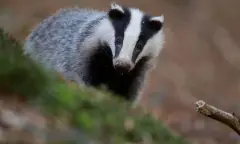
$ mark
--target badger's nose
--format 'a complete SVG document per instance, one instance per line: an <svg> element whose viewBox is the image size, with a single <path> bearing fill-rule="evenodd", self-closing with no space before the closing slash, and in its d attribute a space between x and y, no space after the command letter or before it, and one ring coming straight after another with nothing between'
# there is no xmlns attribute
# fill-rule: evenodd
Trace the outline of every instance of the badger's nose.
<svg viewBox="0 0 240 144"><path fill-rule="evenodd" d="M115 69L117 69L115 70L121 73L125 73L129 72L132 68L132 64L129 62L121 60L115 60L113 64Z"/></svg>

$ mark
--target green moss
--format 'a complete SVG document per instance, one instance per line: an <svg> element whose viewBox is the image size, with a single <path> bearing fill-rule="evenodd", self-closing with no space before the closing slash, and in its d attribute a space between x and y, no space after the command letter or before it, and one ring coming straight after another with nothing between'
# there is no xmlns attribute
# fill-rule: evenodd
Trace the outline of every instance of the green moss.
<svg viewBox="0 0 240 144"><path fill-rule="evenodd" d="M71 85L64 82L57 78L57 76L52 73L48 73L38 64L22 54L21 45L7 34L0 30L0 92L14 93L31 98L37 104L42 106L44 112L48 112L48 114L60 115L63 113L68 113L69 117L68 118L73 126L83 131L91 137L105 144L122 144L128 142L141 142L145 138L151 138L153 144L158 144L162 143L167 144L188 144L183 138L175 136L164 125L161 121L159 121L148 115L129 113L130 105L128 102L114 96L106 91L88 87L79 87L73 84ZM134 125L129 131L125 128L124 123L130 119Z"/></svg>
<svg viewBox="0 0 240 144"><path fill-rule="evenodd" d="M47 77L43 70L36 64L28 58L22 55L22 53L21 44L11 37L1 29L0 30L0 88L1 92L5 92L16 93L27 96L32 96L40 94L43 89L47 86Z"/></svg>

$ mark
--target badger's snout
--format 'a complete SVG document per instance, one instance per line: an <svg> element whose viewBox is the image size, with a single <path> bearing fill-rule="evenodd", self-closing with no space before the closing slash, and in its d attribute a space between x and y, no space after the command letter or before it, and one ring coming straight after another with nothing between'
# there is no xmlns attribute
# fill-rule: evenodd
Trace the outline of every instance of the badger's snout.
<svg viewBox="0 0 240 144"><path fill-rule="evenodd" d="M133 64L130 60L120 59L116 58L118 59L114 59L113 61L113 65L116 71L118 71L120 73L126 73L132 70L133 66Z"/></svg>

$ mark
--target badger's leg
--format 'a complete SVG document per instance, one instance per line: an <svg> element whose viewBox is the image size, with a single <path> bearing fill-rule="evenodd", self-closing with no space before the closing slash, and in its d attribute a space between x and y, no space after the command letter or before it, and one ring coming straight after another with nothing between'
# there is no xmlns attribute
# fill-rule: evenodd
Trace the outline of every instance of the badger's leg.
<svg viewBox="0 0 240 144"><path fill-rule="evenodd" d="M85 86L86 84L85 83L77 73L78 72L66 71L68 72L64 72L62 78L63 76L63 79L69 82L74 82L81 86Z"/></svg>
<svg viewBox="0 0 240 144"><path fill-rule="evenodd" d="M140 103L142 98L143 92L143 88L145 84L142 82L138 84L140 85L139 86L137 90L136 89L136 94L132 95L133 98L132 101L133 99L132 108L136 108Z"/></svg>
<svg viewBox="0 0 240 144"><path fill-rule="evenodd" d="M132 108L136 108L140 103L143 95L143 90L146 85L146 83L149 77L149 75L153 69L154 70L156 68L155 61L155 59L152 59L148 61L145 66L147 66L144 68L146 68L144 72L143 71L142 76L140 76L137 82L138 87L136 91L136 94L132 96L134 96L132 107Z"/></svg>

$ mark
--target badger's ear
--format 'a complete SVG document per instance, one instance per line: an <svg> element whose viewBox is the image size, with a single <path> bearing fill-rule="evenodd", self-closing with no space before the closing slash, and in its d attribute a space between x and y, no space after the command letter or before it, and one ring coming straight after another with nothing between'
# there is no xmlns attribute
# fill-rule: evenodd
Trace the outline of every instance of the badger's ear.
<svg viewBox="0 0 240 144"><path fill-rule="evenodd" d="M153 29L157 31L161 29L164 23L164 16L163 15L159 16L151 17L149 21L149 25L151 29Z"/></svg>
<svg viewBox="0 0 240 144"><path fill-rule="evenodd" d="M123 14L124 16L124 11L122 7L123 6L121 6L114 2L112 2L111 5L110 9L108 13L108 14L111 19L118 19L122 18Z"/></svg>

